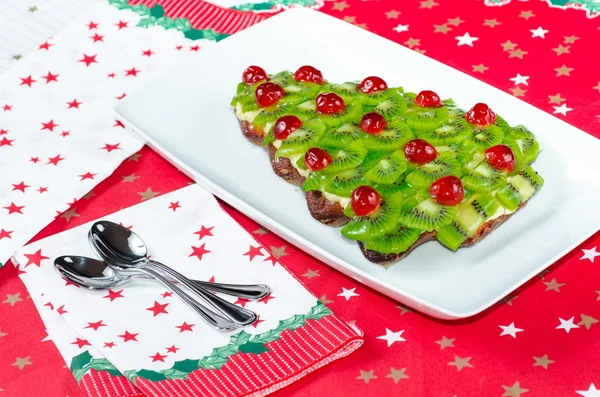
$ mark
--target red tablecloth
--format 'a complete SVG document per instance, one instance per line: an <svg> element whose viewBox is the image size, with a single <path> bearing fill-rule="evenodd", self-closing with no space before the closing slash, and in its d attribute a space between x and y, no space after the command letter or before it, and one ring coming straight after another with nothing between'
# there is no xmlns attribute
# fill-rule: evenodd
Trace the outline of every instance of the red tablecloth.
<svg viewBox="0 0 600 397"><path fill-rule="evenodd" d="M443 322L422 316L334 271L278 237L265 231L232 208L229 213L341 317L353 321L365 331L365 345L357 351L275 394L312 396L329 395L478 396L600 396L600 360L600 272L600 232L487 312L470 319L456 322ZM450 65L512 94L600 138L600 82L598 44L600 37L600 20L585 10L599 5L581 0L565 5L563 1L513 1L507 4L490 6L481 1L368 1L347 0L322 4L322 11L356 24ZM13 266L7 265L0 272L0 387L3 396L81 396L78 386L52 343L45 340L44 327ZM150 191L162 194L187 185L190 181L151 150L145 148L121 166L114 174L73 206L69 217L60 217L35 237L42 238L137 203ZM457 36L478 38L472 45L460 45ZM198 17L197 22L211 28L211 22ZM164 1L165 9L174 1ZM261 14L256 20L269 16Z"/></svg>

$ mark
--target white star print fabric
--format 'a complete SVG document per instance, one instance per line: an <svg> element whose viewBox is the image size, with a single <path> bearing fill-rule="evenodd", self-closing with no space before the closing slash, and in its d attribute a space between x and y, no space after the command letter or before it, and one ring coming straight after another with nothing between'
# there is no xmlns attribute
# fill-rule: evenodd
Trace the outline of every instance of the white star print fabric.
<svg viewBox="0 0 600 397"><path fill-rule="evenodd" d="M180 32L156 27L149 29L134 29L141 16L126 10L120 11L103 2L95 6L53 37L37 45L36 49L0 76L0 263L4 261L57 216L115 170L122 161L142 147L141 143L114 118L113 108L127 93L147 83L154 77L174 63L183 62L198 53L187 50L190 45L210 45L209 41L192 41L184 38Z"/></svg>

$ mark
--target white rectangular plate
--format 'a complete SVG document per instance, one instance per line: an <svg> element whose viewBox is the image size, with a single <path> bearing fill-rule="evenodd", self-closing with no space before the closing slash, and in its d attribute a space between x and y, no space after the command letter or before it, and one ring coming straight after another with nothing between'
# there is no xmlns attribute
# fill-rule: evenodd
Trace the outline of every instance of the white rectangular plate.
<svg viewBox="0 0 600 397"><path fill-rule="evenodd" d="M600 227L600 206L596 203L600 193L600 141L538 109L450 67L361 29L316 11L295 8L275 16L202 51L196 63L181 65L129 97L118 106L117 113L160 153L210 191L257 221L336 269L389 296L427 314L444 319L464 318L483 311L571 250ZM273 173L265 150L249 143L243 136L229 104L244 69L251 64L258 64L273 73L310 63L320 69L328 80L338 82L359 80L369 75L380 75L391 85L402 85L408 91L432 89L445 98L451 97L465 110L477 102L486 102L512 125L523 123L539 137L543 150L534 166L546 181L541 191L518 213L476 246L452 252L436 242L426 243L394 266L385 269L364 259L356 243L343 239L339 229L320 224L311 217L300 189L286 183Z"/></svg>

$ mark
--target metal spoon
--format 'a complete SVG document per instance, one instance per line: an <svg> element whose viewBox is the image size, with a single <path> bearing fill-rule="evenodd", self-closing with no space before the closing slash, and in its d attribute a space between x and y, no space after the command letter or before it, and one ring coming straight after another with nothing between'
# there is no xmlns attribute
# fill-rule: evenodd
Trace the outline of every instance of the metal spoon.
<svg viewBox="0 0 600 397"><path fill-rule="evenodd" d="M194 292L196 297L213 309L240 325L249 325L257 320L257 314L251 311L237 306L209 292L204 288L193 283L187 278L178 272L161 263L148 258L146 245L139 236L127 228L115 223L107 221L100 221L93 224L88 235L91 244L100 257L107 261L111 265L126 269L150 270L156 273L160 272L168 274L172 278L181 283Z"/></svg>
<svg viewBox="0 0 600 397"><path fill-rule="evenodd" d="M143 274L115 274L114 269L104 269L110 266L106 263L92 258L71 255L73 262L68 269L65 269L71 277L85 277L85 282L93 286L98 282L101 289L110 288L114 288L127 283L136 279L153 279ZM207 282L196 280L189 280L211 291L237 297L253 300L260 299L268 294L270 291L268 287L264 285L249 285L227 284L212 282ZM108 271L110 275L109 278L111 285L105 287L106 283L102 274Z"/></svg>
<svg viewBox="0 0 600 397"><path fill-rule="evenodd" d="M144 273L151 276L169 288L212 327L220 331L231 331L241 327L230 320L199 305L178 287L165 278L158 272L151 269L139 269L126 271L125 275L105 263L91 258L76 256L62 256L55 259L55 268L63 277L72 282L85 288L96 290L112 288L123 283L123 280L130 277L135 277L135 274Z"/></svg>

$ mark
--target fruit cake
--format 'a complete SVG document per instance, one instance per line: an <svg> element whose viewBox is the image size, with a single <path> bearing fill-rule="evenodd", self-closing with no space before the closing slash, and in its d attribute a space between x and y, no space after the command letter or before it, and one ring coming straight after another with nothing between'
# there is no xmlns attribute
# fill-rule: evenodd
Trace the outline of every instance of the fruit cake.
<svg viewBox="0 0 600 397"><path fill-rule="evenodd" d="M511 126L484 103L478 103L465 113L450 99L442 100L434 91L405 92L402 87L389 87L383 78L372 76L356 82L333 83L326 80L317 68L306 65L294 72L284 71L270 76L260 66L250 66L244 72L231 103L244 135L253 143L267 147L274 172L283 179L302 188L311 215L322 224L340 227L343 237L356 241L365 257L372 262L384 265L395 263L425 241L437 240L452 251L477 243L516 212L542 187L544 180L531 166L541 149L533 133L522 125Z"/></svg>

